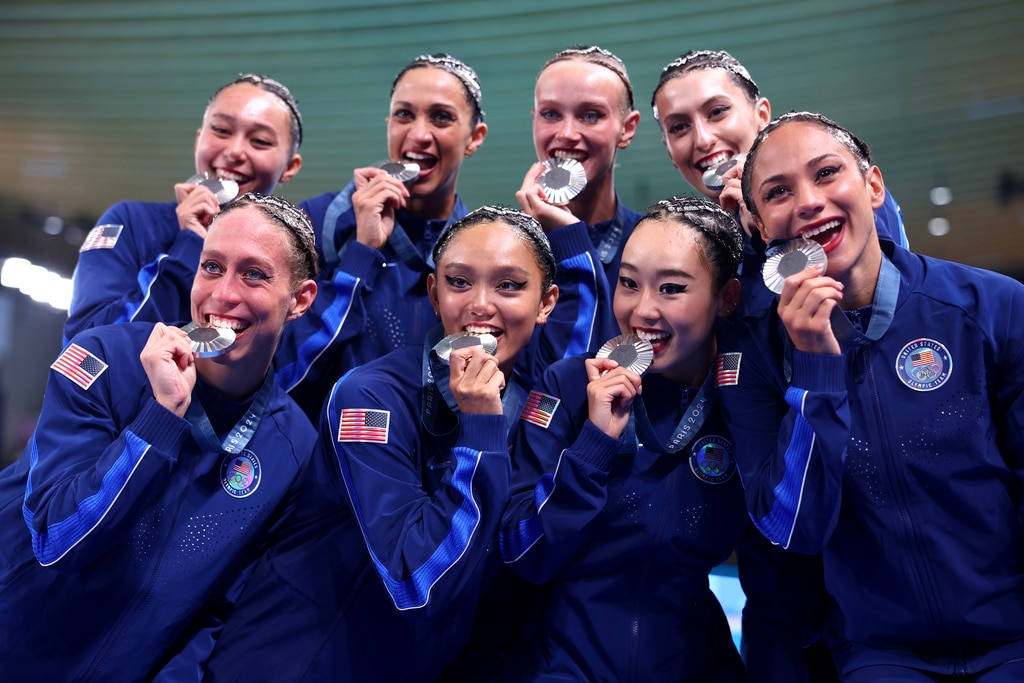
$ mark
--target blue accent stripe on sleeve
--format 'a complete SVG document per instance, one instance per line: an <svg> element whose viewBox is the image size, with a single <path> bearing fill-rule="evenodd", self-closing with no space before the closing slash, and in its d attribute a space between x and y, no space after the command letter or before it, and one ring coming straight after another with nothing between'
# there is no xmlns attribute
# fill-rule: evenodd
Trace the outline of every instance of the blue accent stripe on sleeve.
<svg viewBox="0 0 1024 683"><path fill-rule="evenodd" d="M152 288L159 274L161 263L168 255L162 252L154 261L144 266L137 275L137 280L143 297L137 303L133 304L129 302L125 304L123 313L114 323L133 321L135 317L151 297Z"/></svg>
<svg viewBox="0 0 1024 683"><path fill-rule="evenodd" d="M534 490L535 512L527 518L518 522L513 532L499 531L499 547L503 561L508 564L519 560L536 543L543 537L543 529L540 519L539 512L547 502L553 492L555 487L553 474L545 474L539 480Z"/></svg>
<svg viewBox="0 0 1024 683"><path fill-rule="evenodd" d="M784 395L787 402L797 413L791 437L784 456L785 471L781 480L773 491L774 502L769 513L757 522L757 526L766 537L774 543L788 547L794 531L801 503L803 490L815 441L815 432L803 414L804 404L808 392L791 386Z"/></svg>
<svg viewBox="0 0 1024 683"><path fill-rule="evenodd" d="M337 293L334 299L321 315L322 324L317 331L309 335L298 347L295 361L279 369L276 375L277 382L289 393L307 376L314 364L327 349L341 331L350 313L355 300L355 295L360 279L339 270L332 279Z"/></svg>
<svg viewBox="0 0 1024 683"><path fill-rule="evenodd" d="M597 300L595 294L598 290L597 272L598 268L589 252L563 260L559 265L559 270L564 270L568 272L580 272L582 277L589 276L592 280L589 287L579 286L580 307L576 322L573 329L572 336L563 355L566 358L585 353L590 349L597 315Z"/></svg>
<svg viewBox="0 0 1024 683"><path fill-rule="evenodd" d="M131 432L125 432L123 450L103 477L100 490L79 502L76 511L65 519L49 524L44 531L36 531L32 524L35 512L28 507L27 500L32 491L32 476L38 460L37 444L33 437L31 444L30 468L27 480L25 501L23 505L23 514L32 536L33 551L42 566L49 566L59 561L99 525L125 488L132 475L151 446Z"/></svg>

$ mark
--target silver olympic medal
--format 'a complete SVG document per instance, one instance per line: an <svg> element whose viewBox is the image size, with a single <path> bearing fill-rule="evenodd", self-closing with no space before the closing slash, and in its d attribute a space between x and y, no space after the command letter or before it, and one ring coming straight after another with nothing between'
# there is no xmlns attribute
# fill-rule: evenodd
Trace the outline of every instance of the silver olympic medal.
<svg viewBox="0 0 1024 683"><path fill-rule="evenodd" d="M653 347L651 343L633 334L625 334L613 338L604 343L595 355L598 358L609 358L617 362L620 366L625 367L640 375L646 371L653 360Z"/></svg>
<svg viewBox="0 0 1024 683"><path fill-rule="evenodd" d="M235 199L238 195L239 188L238 183L232 180L215 178L204 172L200 174L196 174L187 179L186 183L198 184L206 187L213 193L219 204L223 205Z"/></svg>
<svg viewBox="0 0 1024 683"><path fill-rule="evenodd" d="M232 329L201 326L194 323L189 323L182 328L188 336L191 342L192 351L200 358L215 357L224 354L234 342L236 337L235 333Z"/></svg>
<svg viewBox="0 0 1024 683"><path fill-rule="evenodd" d="M548 203L555 205L562 205L566 204L578 195L585 187L587 182L585 170L581 163L573 159L557 159L553 158L542 162L545 169L537 181L544 191Z"/></svg>
<svg viewBox="0 0 1024 683"><path fill-rule="evenodd" d="M703 174L702 179L706 187L712 191L721 191L724 187L724 180L723 176L739 162L746 155L737 155L729 160L713 168L710 168Z"/></svg>
<svg viewBox="0 0 1024 683"><path fill-rule="evenodd" d="M437 343L433 349L441 361L448 365L451 352L457 349L480 345L487 354L494 355L497 348L497 340L493 335L486 333L477 335L464 332L460 332L445 337Z"/></svg>
<svg viewBox="0 0 1024 683"><path fill-rule="evenodd" d="M768 249L766 253L766 260L762 268L762 274L765 285L773 292L777 294L781 293L786 278L809 267L821 265L823 274L827 263L827 257L821 246L812 240L795 239L775 247Z"/></svg>
<svg viewBox="0 0 1024 683"><path fill-rule="evenodd" d="M420 171L420 166L413 162L407 162L395 160L383 160L374 164L374 167L384 170L387 175L397 179L401 182L406 183L418 178Z"/></svg>

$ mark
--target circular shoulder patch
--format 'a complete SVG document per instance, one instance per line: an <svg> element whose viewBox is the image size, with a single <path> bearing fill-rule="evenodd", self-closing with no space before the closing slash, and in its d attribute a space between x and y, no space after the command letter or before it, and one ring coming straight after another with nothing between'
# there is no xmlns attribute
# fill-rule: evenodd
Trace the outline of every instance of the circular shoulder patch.
<svg viewBox="0 0 1024 683"><path fill-rule="evenodd" d="M931 391L940 387L949 379L953 366L950 354L944 345L932 339L920 338L905 345L898 355L895 366L898 377L906 386L916 391Z"/></svg>
<svg viewBox="0 0 1024 683"><path fill-rule="evenodd" d="M261 478L261 469L259 461L255 454L247 449L235 454L228 454L221 463L221 481L223 489L232 497L241 498L247 497L257 489Z"/></svg>
<svg viewBox="0 0 1024 683"><path fill-rule="evenodd" d="M732 478L736 471L736 464L731 452L732 444L722 436L711 435L702 438L693 444L689 460L690 468L697 478L709 484L723 484Z"/></svg>

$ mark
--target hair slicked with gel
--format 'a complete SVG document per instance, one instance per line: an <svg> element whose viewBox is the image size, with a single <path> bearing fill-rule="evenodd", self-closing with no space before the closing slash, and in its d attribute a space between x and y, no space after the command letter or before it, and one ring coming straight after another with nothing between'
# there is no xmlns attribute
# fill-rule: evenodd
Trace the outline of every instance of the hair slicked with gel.
<svg viewBox="0 0 1024 683"><path fill-rule="evenodd" d="M748 210L754 217L761 218L754 202L751 187L753 171L763 142L776 130L786 124L801 122L817 125L831 135L843 146L849 150L857 162L857 166L862 175L866 175L873 163L870 145L836 122L819 113L803 111L787 113L772 121L758 133L747 155L741 185L744 202Z"/></svg>
<svg viewBox="0 0 1024 683"><path fill-rule="evenodd" d="M549 241L538 221L524 212L501 205L488 205L476 209L446 228L435 244L432 253L432 259L435 264L440 260L450 244L457 234L467 228L485 223L498 223L511 227L514 233L530 245L543 276L542 292L546 292L554 282L556 274L556 263Z"/></svg>
<svg viewBox="0 0 1024 683"><path fill-rule="evenodd" d="M644 222L658 220L675 222L691 229L700 236L698 242L702 248L701 258L708 266L714 277L716 286L719 290L731 279L735 277L742 258L742 231L736 220L718 205L705 199L687 196L675 196L658 202L650 207L637 223L635 230Z"/></svg>
<svg viewBox="0 0 1024 683"><path fill-rule="evenodd" d="M722 51L701 50L697 51L691 50L681 55L664 67L652 95L651 102L655 120L659 120L658 112L655 104L656 96L663 86L669 81L699 70L719 69L728 72L736 85L743 90L752 102L756 102L760 96L759 88L752 78L748 70L728 52Z"/></svg>
<svg viewBox="0 0 1024 683"><path fill-rule="evenodd" d="M208 102L207 107L211 104L222 91L234 85L245 83L253 85L276 96L285 104L289 111L289 120L291 140L291 154L295 153L301 145L303 137L303 124L301 112L297 101L287 87L278 81L267 76L247 73L241 74L234 80L222 86L215 91Z"/></svg>
<svg viewBox="0 0 1024 683"><path fill-rule="evenodd" d="M294 283L315 278L319 271L318 255L316 250L314 229L310 218L302 209L275 195L265 195L255 192L248 192L226 205L214 219L214 223L221 217L230 212L248 206L254 207L275 223L285 228L289 236L291 268L292 278Z"/></svg>
<svg viewBox="0 0 1024 683"><path fill-rule="evenodd" d="M546 62L540 72L541 74L554 63L573 60L579 60L605 67L617 75L624 86L626 95L624 109L626 114L635 110L633 88L624 63L621 59L611 52L595 45L576 45L557 52L555 56Z"/></svg>
<svg viewBox="0 0 1024 683"><path fill-rule="evenodd" d="M409 71L417 68L434 67L455 76L462 84L466 101L473 110L473 125L484 122L485 114L482 107L482 90L478 75L469 65L447 53L436 53L420 55L401 70L392 81L391 95L393 95L400 79Z"/></svg>

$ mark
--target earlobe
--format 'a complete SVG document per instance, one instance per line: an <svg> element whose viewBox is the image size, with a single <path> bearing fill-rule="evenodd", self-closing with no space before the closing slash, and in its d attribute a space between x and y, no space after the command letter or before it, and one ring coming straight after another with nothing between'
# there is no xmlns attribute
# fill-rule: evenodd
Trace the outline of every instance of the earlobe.
<svg viewBox="0 0 1024 683"><path fill-rule="evenodd" d="M428 298L435 313L435 315L439 315L439 301L437 289L437 276L433 273L428 274L426 283L427 287Z"/></svg>
<svg viewBox="0 0 1024 683"><path fill-rule="evenodd" d="M465 152L465 157L468 158L481 146L486 136L488 128L486 124L481 122L476 127L471 136L470 141Z"/></svg>
<svg viewBox="0 0 1024 683"><path fill-rule="evenodd" d="M302 164L302 156L296 153L288 163L278 182L283 183L287 182L297 174L301 168Z"/></svg>
<svg viewBox="0 0 1024 683"><path fill-rule="evenodd" d="M883 178L880 170L877 166L873 166L868 170L867 177L867 181L871 198L872 209L878 209L884 204L886 191Z"/></svg>
<svg viewBox="0 0 1024 683"><path fill-rule="evenodd" d="M726 317L730 315L739 307L741 294L741 287L738 279L732 277L723 287L719 317Z"/></svg>

